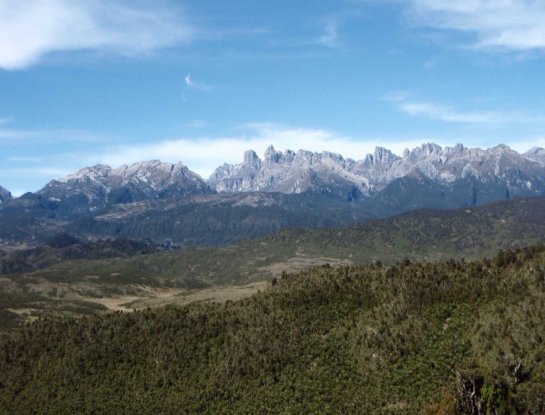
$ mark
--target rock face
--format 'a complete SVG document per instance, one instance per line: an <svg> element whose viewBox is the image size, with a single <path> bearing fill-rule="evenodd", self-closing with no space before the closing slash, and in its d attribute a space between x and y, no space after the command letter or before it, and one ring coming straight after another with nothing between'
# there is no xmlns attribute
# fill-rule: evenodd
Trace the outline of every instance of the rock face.
<svg viewBox="0 0 545 415"><path fill-rule="evenodd" d="M0 206L1 206L8 202L12 197L10 192L6 189L4 187L0 186Z"/></svg>
<svg viewBox="0 0 545 415"><path fill-rule="evenodd" d="M360 195L367 196L380 192L393 182L406 177L421 175L432 182L441 186L451 187L462 181L469 181L489 185L501 184L509 195L522 195L542 194L545 187L545 150L537 148L521 155L503 144L490 149L466 148L462 144L443 148L430 142L405 153L402 157L397 156L387 149L380 147L360 161L346 159L339 155L327 152L317 153L302 150L295 152L289 150L282 152L276 151L272 146L268 148L262 161L253 151L246 152L243 163L235 165L223 165L214 172L208 181L211 187L220 192L261 191L276 191L286 193L300 193L306 191L314 191L344 194L348 197Z"/></svg>
<svg viewBox="0 0 545 415"><path fill-rule="evenodd" d="M236 165L224 165L216 169L208 181L212 188L220 192L239 192L256 191L290 193L301 193L307 191L313 191L321 193L330 193L348 196L355 193L363 194L369 192L369 185L367 179L354 174L355 161L345 160L342 156L327 152L318 153L302 150L295 152L288 150L284 152L277 151L271 146L266 150L263 161L252 151L245 152L243 163Z"/></svg>
<svg viewBox="0 0 545 415"><path fill-rule="evenodd" d="M129 166L124 165L116 169L103 165L88 167L60 179L49 182L44 188L37 192L38 196L46 197L48 201L61 203L73 208L93 211L108 204L113 204L178 197L195 194L208 194L214 192L202 178L181 163L171 164L155 160L133 164Z"/></svg>

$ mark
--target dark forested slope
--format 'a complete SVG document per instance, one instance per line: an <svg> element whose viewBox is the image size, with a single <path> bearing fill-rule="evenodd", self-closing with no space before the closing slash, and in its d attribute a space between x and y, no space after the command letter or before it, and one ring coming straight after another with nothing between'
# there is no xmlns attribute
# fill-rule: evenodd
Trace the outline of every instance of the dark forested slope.
<svg viewBox="0 0 545 415"><path fill-rule="evenodd" d="M430 414L545 413L545 247L501 253L492 260L413 263L407 260L392 266L321 267L284 277L267 290L245 300L218 305L197 305L181 308L171 307L127 314L118 313L75 319L50 319L36 322L0 344L0 413L295 413Z"/></svg>

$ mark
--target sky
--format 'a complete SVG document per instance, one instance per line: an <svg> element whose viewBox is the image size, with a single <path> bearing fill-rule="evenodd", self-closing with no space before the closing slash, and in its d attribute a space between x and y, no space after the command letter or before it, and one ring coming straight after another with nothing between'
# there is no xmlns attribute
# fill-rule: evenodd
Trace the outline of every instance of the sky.
<svg viewBox="0 0 545 415"><path fill-rule="evenodd" d="M0 184L16 195L40 189L46 183L86 166L100 164L118 165L146 160L180 161L206 178L221 164L242 162L244 150L253 149L261 156L269 144L278 149L331 151L359 161L377 146L384 146L399 154L426 142L487 148L503 143L522 153L534 146L545 147L545 2L534 0L325 0L157 0L0 0Z"/></svg>

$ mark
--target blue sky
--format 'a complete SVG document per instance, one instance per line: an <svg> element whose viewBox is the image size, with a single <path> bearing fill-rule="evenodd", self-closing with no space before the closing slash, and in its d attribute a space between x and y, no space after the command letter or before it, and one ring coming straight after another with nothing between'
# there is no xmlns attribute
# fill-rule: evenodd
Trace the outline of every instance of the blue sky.
<svg viewBox="0 0 545 415"><path fill-rule="evenodd" d="M360 160L378 144L399 152L432 141L442 145L493 146L503 142L521 152L545 143L545 3L528 0L461 0L453 2L434 0L227 0L25 0L0 0L0 184L16 194L39 189L48 181L87 165L103 163L115 165L150 159L181 161L206 178L218 164L240 162L244 150L252 148L260 154L268 147L333 151Z"/></svg>

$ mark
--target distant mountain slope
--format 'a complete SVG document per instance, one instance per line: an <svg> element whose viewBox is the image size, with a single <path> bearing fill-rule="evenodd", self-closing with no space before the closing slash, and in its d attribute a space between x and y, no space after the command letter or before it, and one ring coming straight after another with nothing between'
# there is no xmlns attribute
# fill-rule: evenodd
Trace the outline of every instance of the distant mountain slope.
<svg viewBox="0 0 545 415"><path fill-rule="evenodd" d="M76 287L80 284L94 285L99 293L118 289L122 285L140 284L162 287L223 285L244 284L255 281L269 280L286 272L326 263L367 264L377 261L392 263L408 258L418 260L472 259L494 254L500 249L509 249L545 242L545 198L506 201L471 209L450 210L424 210L407 213L393 218L369 221L359 224L341 228L310 230L286 230L276 235L221 248L201 248L115 259L66 261L27 276L17 275L9 279L10 291L27 292L27 284L35 284L39 281L60 282L72 284Z"/></svg>
<svg viewBox="0 0 545 415"><path fill-rule="evenodd" d="M295 242L299 250L311 255L321 255L337 258L350 257L357 263L364 263L374 260L389 262L399 260L403 257L428 260L454 258L477 258L486 255L493 255L499 249L510 249L536 243L545 243L545 198L532 198L509 200L476 207L453 210L417 210L386 219L369 221L339 229L289 230L267 238L271 245L275 246L285 243Z"/></svg>
<svg viewBox="0 0 545 415"><path fill-rule="evenodd" d="M323 267L285 276L273 286L253 297L220 305L201 304L81 318L39 320L0 343L0 413L45 413L201 413L402 414L542 414L545 409L545 360L543 354L545 307L545 248L537 247L513 252L502 252L495 258L472 262L457 261L413 263L407 261L388 267L379 264L362 267Z"/></svg>
<svg viewBox="0 0 545 415"><path fill-rule="evenodd" d="M16 200L0 211L0 231L0 241L7 245L38 244L45 242L58 233L67 232L81 238L108 238L151 239L160 244L167 239L184 246L217 246L274 233L290 227L312 228L326 226L337 226L361 221L372 217L364 205L347 203L329 195L310 193L298 194L258 193L204 194L165 199L145 200L137 202L109 205L99 210L83 214L67 213L55 202L38 195L28 194Z"/></svg>
<svg viewBox="0 0 545 415"><path fill-rule="evenodd" d="M144 200L166 199L194 194L208 194L213 192L202 178L180 163L175 164L165 163L156 160L146 162L136 163L129 166L124 165L116 169L102 165L86 168L60 179L49 182L44 188L37 192L37 195L44 197L49 201L58 203L64 210L80 212L91 212L102 208L108 204L126 203Z"/></svg>
<svg viewBox="0 0 545 415"><path fill-rule="evenodd" d="M365 212L365 206L348 204L326 195L317 195L310 193L288 195L277 193L263 193L253 192L224 195L201 195L166 201L132 203L113 206L96 215L73 222L66 228L68 232L84 236L88 235L104 237L111 236L135 239L150 238L156 241L171 239L185 246L218 246L275 233L281 230L294 227L309 228L337 226L364 220L371 216Z"/></svg>
<svg viewBox="0 0 545 415"><path fill-rule="evenodd" d="M6 189L4 187L0 186L0 206L1 206L8 202L12 197L10 192Z"/></svg>
<svg viewBox="0 0 545 415"><path fill-rule="evenodd" d="M82 241L67 234L59 234L45 244L32 248L4 251L0 249L0 274L28 273L51 266L63 261L79 259L96 259L128 257L156 252L158 247L148 241L138 241L122 239L108 240L102 240L91 242Z"/></svg>
<svg viewBox="0 0 545 415"><path fill-rule="evenodd" d="M545 164L545 149L538 147L534 147L527 152L523 154L526 158Z"/></svg>

